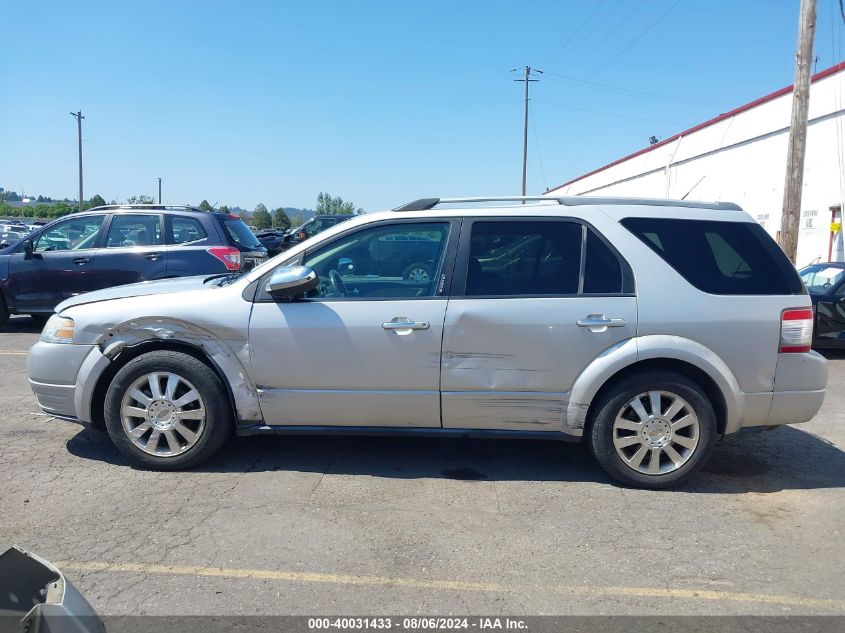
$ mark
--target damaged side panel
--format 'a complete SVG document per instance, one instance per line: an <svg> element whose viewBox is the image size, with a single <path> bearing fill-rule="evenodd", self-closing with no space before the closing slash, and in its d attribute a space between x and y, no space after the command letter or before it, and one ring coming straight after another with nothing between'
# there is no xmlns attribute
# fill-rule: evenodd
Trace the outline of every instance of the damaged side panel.
<svg viewBox="0 0 845 633"><path fill-rule="evenodd" d="M581 373L608 349L635 338L637 319L636 297L631 296L583 296L452 299L447 308L441 364L442 415L444 428L475 428L574 432L565 422L570 405L570 392ZM624 320L622 327L602 328L579 327L576 322L596 314Z"/></svg>
<svg viewBox="0 0 845 633"><path fill-rule="evenodd" d="M107 328L96 341L95 353L99 357L91 360L89 372L99 374L88 378L84 383L92 385L104 370L106 365L126 349L154 341L166 341L186 344L202 352L215 366L223 376L233 396L238 422L252 423L262 420L256 387L245 368L249 360L249 351L245 328L241 330L236 328L213 332L197 324L171 317L146 317L126 321ZM80 411L81 418L91 420L90 408L86 411ZM83 402L91 402L90 398L82 398ZM248 321L247 315L242 321L245 325ZM239 320L232 319L233 324Z"/></svg>

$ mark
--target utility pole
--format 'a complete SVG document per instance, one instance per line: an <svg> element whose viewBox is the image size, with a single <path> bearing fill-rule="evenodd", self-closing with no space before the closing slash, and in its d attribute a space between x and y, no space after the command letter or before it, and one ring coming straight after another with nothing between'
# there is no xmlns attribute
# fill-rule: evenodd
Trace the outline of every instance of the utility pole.
<svg viewBox="0 0 845 633"><path fill-rule="evenodd" d="M798 235L800 221L807 126L813 43L816 23L816 0L801 0L796 59L796 66L784 192L780 239L780 246L793 263L796 263Z"/></svg>
<svg viewBox="0 0 845 633"><path fill-rule="evenodd" d="M534 73L542 74L543 70L533 69L529 66L525 66L523 70L525 76L521 79L515 79L516 82L524 82L525 86L524 91L524 134L523 153L522 176L522 196L526 196L527 168L528 129L529 105L529 83L540 81L537 79L531 79L531 74ZM519 69L512 69L511 72L515 72Z"/></svg>
<svg viewBox="0 0 845 633"><path fill-rule="evenodd" d="M83 177L82 154L82 121L85 117L83 116L81 110L77 112L69 112L77 120L78 134L78 159L79 181L79 211L82 212L84 200L83 195Z"/></svg>
<svg viewBox="0 0 845 633"><path fill-rule="evenodd" d="M160 206L162 203L161 184L161 179L159 176L158 181L158 200Z"/></svg>

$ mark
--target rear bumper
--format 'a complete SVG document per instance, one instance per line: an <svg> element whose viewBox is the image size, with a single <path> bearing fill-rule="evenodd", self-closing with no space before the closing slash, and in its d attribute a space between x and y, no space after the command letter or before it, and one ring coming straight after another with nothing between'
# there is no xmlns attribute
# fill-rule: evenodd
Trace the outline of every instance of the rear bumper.
<svg viewBox="0 0 845 633"><path fill-rule="evenodd" d="M823 404L828 375L828 361L816 351L807 353L791 354L779 354L778 359L772 403L767 423L769 425L779 425L805 422L814 417Z"/></svg>
<svg viewBox="0 0 845 633"><path fill-rule="evenodd" d="M772 405L767 424L772 425L780 425L806 422L813 418L822 406L825 395L825 389L809 391L799 391L777 392L773 394Z"/></svg>

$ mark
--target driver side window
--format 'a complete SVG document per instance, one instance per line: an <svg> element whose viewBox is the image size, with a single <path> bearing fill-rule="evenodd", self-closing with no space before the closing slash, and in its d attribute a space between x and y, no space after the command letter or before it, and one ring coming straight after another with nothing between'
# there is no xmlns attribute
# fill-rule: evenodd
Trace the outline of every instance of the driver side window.
<svg viewBox="0 0 845 633"><path fill-rule="evenodd" d="M314 269L321 281L314 298L334 299L355 298L397 299L435 297L450 226L449 222L424 222L374 226L344 236L306 255L303 264Z"/></svg>
<svg viewBox="0 0 845 633"><path fill-rule="evenodd" d="M101 215L85 216L68 219L57 223L40 235L33 243L33 251L38 253L47 252L77 250L88 248L93 248L96 237L105 217Z"/></svg>

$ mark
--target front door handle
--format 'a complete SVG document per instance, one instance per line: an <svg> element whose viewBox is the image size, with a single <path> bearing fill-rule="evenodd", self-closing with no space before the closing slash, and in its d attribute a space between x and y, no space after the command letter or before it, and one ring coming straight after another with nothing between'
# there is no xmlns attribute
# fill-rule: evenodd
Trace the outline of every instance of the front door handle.
<svg viewBox="0 0 845 633"><path fill-rule="evenodd" d="M159 253L155 252L151 253L149 253L145 255L146 258L150 260L154 261L158 260L161 256Z"/></svg>
<svg viewBox="0 0 845 633"><path fill-rule="evenodd" d="M576 321L576 326L588 328L594 332L603 332L612 327L622 327L626 325L626 320L619 318L610 318L603 314L589 314L583 319Z"/></svg>
<svg viewBox="0 0 845 633"><path fill-rule="evenodd" d="M394 332L399 335L405 335L409 334L414 330L425 330L430 328L430 323L426 321L418 321L412 320L406 317L395 317L391 321L382 323L383 329Z"/></svg>
<svg viewBox="0 0 845 633"><path fill-rule="evenodd" d="M72 260L73 263L77 265L82 265L87 264L91 262L91 258L85 257L77 257Z"/></svg>

